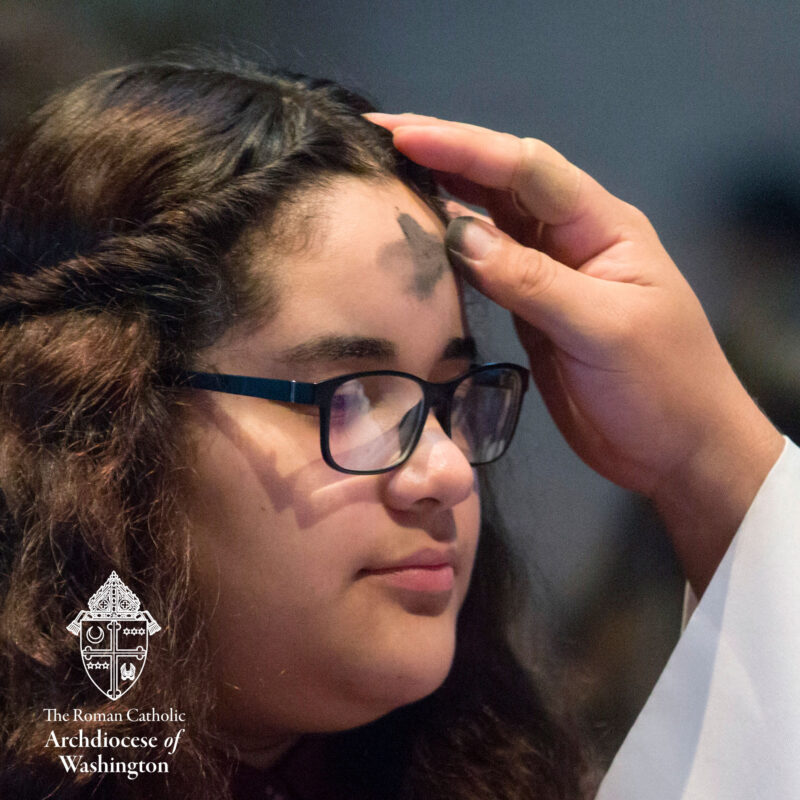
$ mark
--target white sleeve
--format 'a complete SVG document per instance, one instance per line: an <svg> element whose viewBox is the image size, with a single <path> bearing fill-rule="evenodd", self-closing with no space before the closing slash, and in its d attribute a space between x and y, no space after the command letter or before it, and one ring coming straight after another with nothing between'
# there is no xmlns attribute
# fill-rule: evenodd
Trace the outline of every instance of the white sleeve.
<svg viewBox="0 0 800 800"><path fill-rule="evenodd" d="M785 449L765 480L645 706L623 744L601 786L596 800L769 800L800 798L800 449L787 439Z"/></svg>

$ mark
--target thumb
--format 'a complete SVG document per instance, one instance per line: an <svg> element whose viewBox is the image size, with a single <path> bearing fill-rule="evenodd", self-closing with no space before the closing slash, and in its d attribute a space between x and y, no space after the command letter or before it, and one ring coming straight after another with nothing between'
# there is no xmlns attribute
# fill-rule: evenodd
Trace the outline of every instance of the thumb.
<svg viewBox="0 0 800 800"><path fill-rule="evenodd" d="M451 261L462 268L465 278L481 292L541 331L556 344L568 351L580 346L592 332L596 335L603 326L599 316L608 299L601 280L585 275L553 259L541 251L523 246L492 225L473 217L461 216L452 221L447 228L445 243Z"/></svg>

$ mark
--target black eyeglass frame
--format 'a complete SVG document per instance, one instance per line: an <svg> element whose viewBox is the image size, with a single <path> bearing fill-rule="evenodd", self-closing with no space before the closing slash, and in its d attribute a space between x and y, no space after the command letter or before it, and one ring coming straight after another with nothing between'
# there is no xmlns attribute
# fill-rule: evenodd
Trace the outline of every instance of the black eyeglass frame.
<svg viewBox="0 0 800 800"><path fill-rule="evenodd" d="M176 378L177 385L269 400L317 406L320 410L320 446L324 461L332 468L343 473L363 475L380 474L396 469L408 460L416 448L431 409L447 436L451 438L450 418L453 398L459 385L466 379L490 370L507 369L518 374L520 381L520 391L514 418L506 444L502 451L492 459L469 464L476 466L492 463L504 455L515 433L523 400L529 384L529 369L507 361L472 365L465 373L454 379L440 383L427 381L412 374L393 370L379 370L351 373L315 383L194 371L183 371ZM330 451L329 442L331 402L338 387L351 380L372 376L395 376L413 380L421 387L423 395L423 408L417 429L405 455L392 465L374 470L352 470L337 464Z"/></svg>

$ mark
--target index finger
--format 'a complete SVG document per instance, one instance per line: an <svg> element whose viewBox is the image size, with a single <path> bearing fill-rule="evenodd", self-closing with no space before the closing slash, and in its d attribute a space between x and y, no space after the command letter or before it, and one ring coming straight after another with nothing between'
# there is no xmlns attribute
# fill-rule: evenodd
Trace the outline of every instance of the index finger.
<svg viewBox="0 0 800 800"><path fill-rule="evenodd" d="M523 207L538 219L550 224L561 224L569 221L580 171L554 150L538 160L538 169L530 176L525 168L527 161L525 151L534 140L527 140L465 123L445 121L413 114L390 115L370 114L366 118L393 130L395 146L417 162L434 169L459 175L488 188L514 191Z"/></svg>
<svg viewBox="0 0 800 800"><path fill-rule="evenodd" d="M524 139L472 125L412 114L391 115L370 113L366 118L393 131L395 146L413 160L430 168L460 175L482 186L513 192L519 204L538 220L556 229L550 232L561 254L571 261L580 263L619 240L621 223L634 223L633 208L607 191L588 175L547 144L535 139Z"/></svg>

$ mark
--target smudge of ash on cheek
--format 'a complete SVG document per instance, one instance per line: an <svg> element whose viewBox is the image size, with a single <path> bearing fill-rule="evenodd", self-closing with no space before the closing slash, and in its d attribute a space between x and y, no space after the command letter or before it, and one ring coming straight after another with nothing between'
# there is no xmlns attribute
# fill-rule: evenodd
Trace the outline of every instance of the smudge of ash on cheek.
<svg viewBox="0 0 800 800"><path fill-rule="evenodd" d="M404 213L399 213L397 220L411 252L413 271L408 291L421 300L429 298L437 284L444 274L449 265L443 242L440 238L424 230L411 215Z"/></svg>

